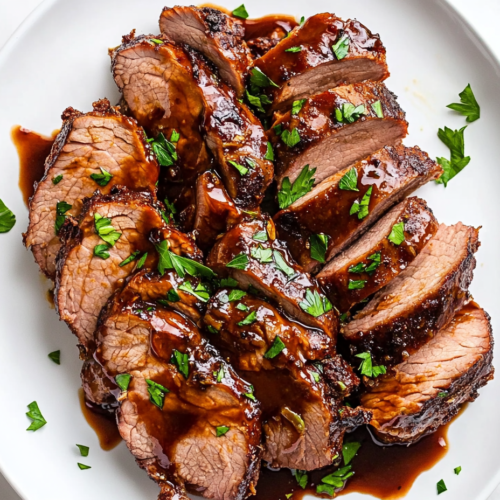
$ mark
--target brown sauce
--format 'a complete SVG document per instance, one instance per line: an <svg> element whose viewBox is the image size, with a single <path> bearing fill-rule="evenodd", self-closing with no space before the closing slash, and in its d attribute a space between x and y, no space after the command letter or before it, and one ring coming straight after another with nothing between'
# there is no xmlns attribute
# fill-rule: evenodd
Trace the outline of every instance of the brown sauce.
<svg viewBox="0 0 500 500"><path fill-rule="evenodd" d="M34 183L40 181L44 174L44 166L45 160L49 154L56 135L58 131L53 132L52 137L44 136L35 132L25 129L18 125L12 127L11 136L12 140L18 152L20 167L19 186L23 195L24 202L28 207L29 198L34 194Z"/></svg>
<svg viewBox="0 0 500 500"><path fill-rule="evenodd" d="M47 300L51 309L55 309L55 299L54 295L55 291L54 289L49 289L48 291L47 289L46 296Z"/></svg>
<svg viewBox="0 0 500 500"><path fill-rule="evenodd" d="M99 440L100 445L103 450L109 451L115 448L122 440L122 439L119 433L114 415L104 413L93 408L86 402L83 389L79 388L79 397L81 409L86 421L95 432Z"/></svg>
<svg viewBox="0 0 500 500"><path fill-rule="evenodd" d="M255 19L250 19L242 20L245 28L245 39L249 40L261 37L270 37L273 32L281 31L286 34L299 24L298 23L293 16L277 14L279 15L270 15Z"/></svg>

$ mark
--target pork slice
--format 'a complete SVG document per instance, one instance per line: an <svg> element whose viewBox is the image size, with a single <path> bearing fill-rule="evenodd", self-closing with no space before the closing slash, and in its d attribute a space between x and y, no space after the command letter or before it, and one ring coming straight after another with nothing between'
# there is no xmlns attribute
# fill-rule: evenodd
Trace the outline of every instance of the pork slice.
<svg viewBox="0 0 500 500"><path fill-rule="evenodd" d="M460 309L468 298L468 288L471 283L476 262L474 255L479 246L477 229L458 223L452 226L440 225L436 234L425 246L418 256L409 264L407 268L384 288L377 292L368 304L342 329L343 336L349 342L353 353L369 352L376 361L388 365L398 364L422 345L432 339L436 333L450 322L456 311Z"/></svg>
<svg viewBox="0 0 500 500"><path fill-rule="evenodd" d="M386 285L406 268L422 250L426 244L435 234L438 228L438 223L431 210L424 201L416 197L412 197L405 200L393 208L353 245L342 252L325 266L317 276L320 283L332 302L342 313L348 311L353 305L362 301Z"/></svg>
<svg viewBox="0 0 500 500"><path fill-rule="evenodd" d="M279 88L268 88L273 110L291 107L293 101L310 97L345 83L350 84L367 80L380 81L385 80L389 75L386 59L386 51L378 35L374 35L362 24L355 20L344 21L331 13L321 13L308 18L303 25L295 29L262 57L255 61L255 65L273 81ZM347 46L347 53L334 52L333 47L337 44ZM299 52L286 52L293 47L301 47Z"/></svg>
<svg viewBox="0 0 500 500"><path fill-rule="evenodd" d="M64 214L77 217L82 209L83 199L98 191L106 195L114 185L124 185L134 191L145 191L154 195L159 174L159 168L144 137L143 131L134 120L120 114L117 108L111 107L107 98L93 103L93 111L85 114L70 108L66 109L62 115L63 123L61 131L56 138L50 154L45 163L45 173L42 179L37 185L29 207L29 226L24 236L24 245L32 250L35 260L44 274L51 279L55 278L55 259L61 245L58 233L60 224L56 225L58 203L66 202L70 207ZM100 179L94 180L91 175L100 175Z"/></svg>
<svg viewBox="0 0 500 500"><path fill-rule="evenodd" d="M93 409L96 408L113 413L117 406L117 401L113 393L117 388L116 384L106 376L100 364L96 362L93 358L89 358L83 363L80 375L86 403L91 405Z"/></svg>
<svg viewBox="0 0 500 500"><path fill-rule="evenodd" d="M251 53L244 39L245 30L242 22L225 14L219 10L207 7L203 8L176 6L172 8L165 7L161 15L159 23L161 32L179 44L187 44L201 53L216 65L223 80L234 88L239 98L243 95L245 88L245 79L248 73L248 68L252 63Z"/></svg>
<svg viewBox="0 0 500 500"><path fill-rule="evenodd" d="M355 162L362 159L385 146L398 145L407 134L407 124L404 113L396 100L396 96L389 91L383 83L373 82L367 82L349 85L343 85L316 95L307 99L298 113L294 114L290 111L278 117L268 135L274 149L276 173L276 178L280 186L286 176L293 184L305 165L316 168L315 182L319 183Z"/></svg>
<svg viewBox="0 0 500 500"><path fill-rule="evenodd" d="M196 205L195 220L193 230L196 231L196 240L199 247L205 251L210 249L216 241L217 237L238 221L243 214L235 205L233 201L229 196L222 182L217 174L211 171L207 171L198 177L196 185Z"/></svg>
<svg viewBox="0 0 500 500"><path fill-rule="evenodd" d="M268 141L261 123L253 114L247 106L239 101L234 91L221 81L213 67L197 52L185 47L192 64L195 77L203 94L205 110L203 124L207 143L218 164L226 189L237 206L247 210L255 210L263 199L265 191L272 181L274 173L273 163L266 158L268 154Z"/></svg>
<svg viewBox="0 0 500 500"><path fill-rule="evenodd" d="M441 167L418 148L408 148L400 145L393 147L387 147L335 174L316 186L311 191L284 210L275 215L275 221L279 237L285 241L295 259L307 270L311 272L319 270L321 263L311 251L311 237L322 234L328 238L324 261L329 261L355 241L393 205L430 180L438 178L442 172ZM360 211L353 213L353 206L362 202L363 198L368 198L368 213ZM354 190L345 188L345 180L341 181L346 174L350 175L354 174Z"/></svg>
<svg viewBox="0 0 500 500"><path fill-rule="evenodd" d="M260 414L258 403L245 396L251 389L201 336L194 323L180 314L162 306L154 306L137 296L127 301L117 300L110 308L96 334L97 347L96 357L110 377L127 374L131 376L128 390L120 395L120 407L118 415L119 431L138 462L164 488L167 481L175 490L185 494L185 486L194 489L206 498L221 500L244 499L253 488L258 478L260 463ZM153 381L167 389L155 406L148 380Z"/></svg>
<svg viewBox="0 0 500 500"><path fill-rule="evenodd" d="M476 304L471 302L455 314L451 323L439 332L425 346L398 365L375 386L363 395L361 399L363 405L373 412L372 425L379 440L386 443L400 443L409 444L415 442L448 422L457 414L464 403L475 400L478 395L477 390L493 379L494 369L492 365L493 351L493 339L489 315Z"/></svg>
<svg viewBox="0 0 500 500"><path fill-rule="evenodd" d="M292 29L298 26L297 20L292 16L283 14L279 15L275 15L254 19L247 19L244 21L245 33L245 39L250 50L254 58L262 57L266 53L272 48L276 46L280 41L288 36Z"/></svg>
<svg viewBox="0 0 500 500"><path fill-rule="evenodd" d="M232 276L244 290L255 289L276 302L291 316L305 325L322 329L334 340L338 330L338 316L314 279L293 261L286 247L277 239L274 225L271 219L264 217L240 223L229 230L215 245L208 256L207 263L219 276ZM231 262L236 259L236 263Z"/></svg>

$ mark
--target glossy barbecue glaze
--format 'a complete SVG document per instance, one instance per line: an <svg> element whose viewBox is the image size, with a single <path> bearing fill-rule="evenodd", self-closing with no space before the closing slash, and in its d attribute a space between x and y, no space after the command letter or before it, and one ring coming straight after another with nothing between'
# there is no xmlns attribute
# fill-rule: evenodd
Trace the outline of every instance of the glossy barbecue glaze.
<svg viewBox="0 0 500 500"><path fill-rule="evenodd" d="M437 230L438 223L433 214L424 201L416 197L412 197L405 200L395 207L352 246L340 254L322 269L317 278L333 304L342 312L348 311L353 305L362 301L383 287L404 270L414 259ZM404 240L396 245L398 240L389 241L393 227L403 222L403 229ZM375 255L379 255L379 263L374 270L367 271L359 270L359 263L363 264L365 269L369 269L376 259ZM364 281L363 288L354 288L349 284L353 281Z"/></svg>
<svg viewBox="0 0 500 500"><path fill-rule="evenodd" d="M362 84L344 85L317 95L306 100L296 116L290 111L278 117L268 135L275 152L276 178L280 186L285 176L293 183L306 164L317 169L315 176L316 183L320 182L344 168L383 147L397 144L407 135L407 124L404 113L399 106L394 95L382 83L366 82ZM336 116L346 105L361 106L360 115L353 115L350 121ZM285 144L282 131L298 132L301 141L291 147ZM373 105L379 102L382 115L378 114Z"/></svg>
<svg viewBox="0 0 500 500"><path fill-rule="evenodd" d="M269 94L273 102L272 109L281 109L290 107L293 101L311 96L333 88L342 83L350 84L367 80L381 81L389 76L385 55L386 51L378 35L374 35L363 25L355 20L344 21L332 14L324 13L309 17L303 25L293 30L290 35L254 63L280 88L268 87ZM344 37L348 39L349 47L347 55L339 61L331 47ZM301 47L300 52L285 52L292 47Z"/></svg>
<svg viewBox="0 0 500 500"><path fill-rule="evenodd" d="M389 208L429 180L437 178L442 172L442 168L418 148L407 148L402 146L384 148L367 158L352 165L316 186L313 190L286 209L278 213L274 218L279 238L285 241L294 258L307 270L313 271L319 269L320 263L312 259L310 253L310 237L315 234L324 234L328 236L328 246L325 259L327 262L347 247L362 234ZM340 184L342 177L353 168L357 170L357 191L341 189ZM367 216L360 219L358 213L350 214L354 202L359 202L371 188Z"/></svg>

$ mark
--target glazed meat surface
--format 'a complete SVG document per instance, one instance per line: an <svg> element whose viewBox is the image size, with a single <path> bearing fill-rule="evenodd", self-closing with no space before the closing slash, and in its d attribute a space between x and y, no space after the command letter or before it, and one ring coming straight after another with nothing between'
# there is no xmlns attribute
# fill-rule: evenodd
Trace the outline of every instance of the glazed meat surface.
<svg viewBox="0 0 500 500"><path fill-rule="evenodd" d="M133 119L123 116L117 109L112 107L106 98L94 103L94 111L84 114L71 108L66 109L62 115L63 123L61 131L56 138L50 154L45 163L45 173L30 201L30 221L28 229L24 236L24 245L32 250L35 260L44 274L51 279L55 278L57 254L61 246L59 232L65 215L78 216L82 209L83 199L90 196L95 192L108 193L114 185L124 185L134 191L156 192L155 184L159 175L159 168L144 137L143 131Z"/></svg>
<svg viewBox="0 0 500 500"><path fill-rule="evenodd" d="M386 443L412 443L450 421L458 412L464 403L475 400L478 395L477 391L493 378L494 370L492 365L493 351L493 339L489 315L474 303L470 303L458 312L447 327L439 331L433 339L405 361L397 366L375 386L362 396L362 404L373 412L373 418L371 422L378 439Z"/></svg>
<svg viewBox="0 0 500 500"><path fill-rule="evenodd" d="M413 196L398 204L353 245L341 253L321 270L317 277L330 300L342 313L348 311L353 305L362 301L386 285L406 268L420 252L437 231L438 223L432 212L423 200Z"/></svg>
<svg viewBox="0 0 500 500"><path fill-rule="evenodd" d="M376 361L386 365L393 365L400 362L426 342L450 322L456 311L460 309L468 298L468 288L471 283L476 262L474 255L479 246L477 229L458 223L452 226L440 225L436 234L407 268L384 288L375 294L369 303L343 329L344 338L349 342L353 353L369 352Z"/></svg>
<svg viewBox="0 0 500 500"><path fill-rule="evenodd" d="M255 58L262 56L278 44L281 40L287 36L289 32L299 24L294 17L286 15L271 15L263 18L255 19L247 19L244 21L245 31L245 39L249 48Z"/></svg>
<svg viewBox="0 0 500 500"><path fill-rule="evenodd" d="M252 63L251 53L244 39L245 30L241 21L227 15L216 9L206 7L202 8L177 6L172 8L165 7L161 15L159 23L161 32L179 44L186 44L201 53L216 65L223 80L233 87L238 97L243 95L245 88L245 79L248 73L248 68Z"/></svg>
<svg viewBox="0 0 500 500"><path fill-rule="evenodd" d="M314 235L323 234L328 238L324 260L327 262L357 239L385 212L394 204L430 180L438 178L442 172L442 168L418 148L407 148L401 145L394 147L387 147L339 172L316 186L310 192L276 215L275 220L279 238L285 241L295 259L307 270L313 272L319 269L321 262L311 256L311 239ZM351 183L345 182L349 178L353 178Z"/></svg>
<svg viewBox="0 0 500 500"><path fill-rule="evenodd" d="M305 325L322 329L332 338L336 338L338 327L338 316L318 286L315 280L293 261L285 246L276 239L275 229L272 219L264 218L241 223L229 230L214 246L207 259L207 264L220 276L232 276L244 290L251 288L274 300L291 316Z"/></svg>
<svg viewBox="0 0 500 500"><path fill-rule="evenodd" d="M398 145L407 134L407 124L404 113L399 106L394 95L382 83L366 82L361 84L344 85L306 99L298 113L293 115L291 110L277 118L268 134L274 150L275 156L276 177L279 187L286 176L293 184L306 164L316 168L315 181L319 183L355 162L386 146Z"/></svg>
<svg viewBox="0 0 500 500"><path fill-rule="evenodd" d="M355 20L344 21L332 14L322 13L308 18L303 25L295 29L285 38L262 57L255 61L255 65L279 87L268 87L270 97L273 102L271 109L281 109L290 107L293 101L310 97L335 87L343 83L351 84L367 80L382 81L390 75L386 63L386 51L378 35L374 35L362 24ZM293 47L301 47L299 52L286 52ZM336 52L331 48L339 44Z"/></svg>

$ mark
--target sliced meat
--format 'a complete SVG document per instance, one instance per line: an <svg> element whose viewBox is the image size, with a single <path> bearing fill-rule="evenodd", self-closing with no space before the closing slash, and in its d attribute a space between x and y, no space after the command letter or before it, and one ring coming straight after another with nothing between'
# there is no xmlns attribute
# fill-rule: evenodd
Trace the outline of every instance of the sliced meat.
<svg viewBox="0 0 500 500"><path fill-rule="evenodd" d="M293 115L291 111L279 117L275 122L268 135L274 149L277 181L280 186L286 176L293 184L305 165L309 164L316 169L315 182L320 182L357 161L385 146L398 145L407 134L407 124L404 113L396 102L396 96L389 91L383 83L367 82L362 84L344 85L317 95L306 100L298 113Z"/></svg>
<svg viewBox="0 0 500 500"><path fill-rule="evenodd" d="M264 196L265 191L272 181L274 173L273 163L267 159L268 141L262 125L245 104L240 103L233 90L220 81L215 71L201 55L191 49L185 47L191 61L196 79L204 95L205 110L203 126L205 131L207 144L219 165L220 169L227 191L239 207L249 210L254 209L260 204Z"/></svg>
<svg viewBox="0 0 500 500"><path fill-rule="evenodd" d="M165 225L159 210L154 206L152 197L143 193L132 193L125 189L116 189L109 195L99 195L85 201L79 224L68 219L62 231L64 245L58 255L55 299L59 315L68 325L78 338L84 350L91 346L98 316L102 308L113 293L123 286L123 282L136 268L139 261L147 253L146 259L143 264L144 268L156 267L158 259L154 243L148 240L154 230L161 231L160 240L168 240L170 251L201 260L201 255L187 235ZM119 237L113 245L109 245L109 234ZM104 229L98 234L97 224L104 224ZM103 240L102 234L108 241Z"/></svg>
<svg viewBox="0 0 500 500"><path fill-rule="evenodd" d="M55 277L55 258L61 246L58 233L65 215L78 216L82 209L83 199L97 191L108 193L114 185L124 185L134 191L157 192L155 187L159 174L159 168L144 137L143 131L133 119L121 115L117 109L111 107L107 98L94 103L92 112L84 114L71 108L66 109L62 115L63 123L61 131L56 138L51 152L45 163L45 173L30 201L30 221L28 229L24 236L24 243L32 252L43 273L51 279Z"/></svg>
<svg viewBox="0 0 500 500"><path fill-rule="evenodd" d="M367 80L382 81L389 76L386 60L386 51L378 35L374 35L362 24L355 20L344 21L332 14L322 13L308 18L303 25L295 29L277 45L263 56L255 61L255 65L280 88L268 88L270 97L273 102L272 109L281 109L291 107L293 101L309 97L335 87L343 83L351 84ZM300 51L286 52L293 47L299 47Z"/></svg>
<svg viewBox="0 0 500 500"><path fill-rule="evenodd" d="M117 403L115 395L117 388L116 384L106 376L100 364L96 362L93 358L89 358L83 363L80 375L86 403L91 405L93 409L97 408L103 410L113 413L117 407Z"/></svg>
<svg viewBox="0 0 500 500"><path fill-rule="evenodd" d="M328 297L340 312L346 312L355 304L362 301L386 285L406 268L435 234L438 228L438 223L431 210L424 201L416 197L412 197L405 200L396 206L351 247L344 251L323 268L317 277Z"/></svg>
<svg viewBox="0 0 500 500"><path fill-rule="evenodd" d="M206 498L221 500L243 499L253 490L258 477L260 462L260 412L257 403L244 395L252 393L250 388L202 337L194 323L178 313L153 302L144 302L139 295L132 297L128 295L124 298L116 296L96 334L97 347L96 357L110 377L127 374L131 376L127 391L121 394L118 421L120 433L140 465L148 471L152 478L160 482L168 481L178 494L185 494L185 487L190 487Z"/></svg>
<svg viewBox="0 0 500 500"><path fill-rule="evenodd" d="M358 313L343 329L344 338L351 343L352 353L369 352L378 364L393 365L402 361L423 344L427 342L442 328L446 326L468 298L468 288L471 283L476 262L474 255L480 244L478 240L478 229L458 223L452 226L440 225L436 234L402 273L376 294L363 310Z"/></svg>
<svg viewBox="0 0 500 500"><path fill-rule="evenodd" d="M284 240L296 260L308 271L316 271L320 267L322 255L311 253L311 238L321 234L327 237L327 246L323 261L327 262L357 239L386 211L394 204L430 180L438 178L442 172L442 168L418 148L408 148L401 146L387 147L339 172L315 187L307 194L274 217L279 238Z"/></svg>
<svg viewBox="0 0 500 500"><path fill-rule="evenodd" d="M331 464L334 457L341 452L344 432L352 425L340 417L347 408L342 405L343 399L360 383L348 364L335 354L335 348L330 338L320 331L307 328L283 316L277 309L261 299L247 295L234 300L235 289L221 289L210 301L204 321L213 340L236 368L241 376L253 384L255 397L262 403L264 426L264 459L273 467L286 467L294 469L311 470ZM355 412L363 423L370 417L361 410ZM332 356L328 361L311 363ZM326 368L328 375L323 376Z"/></svg>
<svg viewBox="0 0 500 500"><path fill-rule="evenodd" d="M237 280L240 286L245 290L254 288L275 301L291 316L297 319L303 324L324 330L332 339L336 338L338 327L338 317L331 304L319 288L315 280L293 261L286 247L276 239L274 224L271 219L265 217L238 224L226 233L216 244L207 258L207 264L220 276L230 276Z"/></svg>
<svg viewBox="0 0 500 500"><path fill-rule="evenodd" d="M199 176L196 185L196 209L194 226L193 228L196 233L196 240L199 247L203 250L207 250L211 248L220 234L226 231L227 228L235 224L240 218L242 213L235 205L233 201L229 196L220 179L216 173L209 171Z"/></svg>
<svg viewBox="0 0 500 500"><path fill-rule="evenodd" d="M371 422L378 439L386 443L400 443L409 444L415 442L448 422L457 414L464 403L475 400L478 395L477 390L493 379L494 369L492 365L493 351L493 339L489 315L474 303L470 303L458 312L447 327L439 331L433 339L405 361L398 365L373 388L361 396L362 404L373 412L373 418Z"/></svg>
<svg viewBox="0 0 500 500"><path fill-rule="evenodd" d="M165 7L161 15L159 23L161 32L179 44L187 44L201 53L216 65L223 80L233 87L239 97L243 95L245 88L245 79L248 73L248 68L252 63L251 53L244 39L245 30L241 21L227 15L219 10L207 7L203 8L176 6L172 8Z"/></svg>

